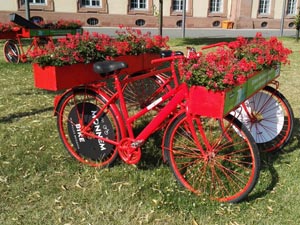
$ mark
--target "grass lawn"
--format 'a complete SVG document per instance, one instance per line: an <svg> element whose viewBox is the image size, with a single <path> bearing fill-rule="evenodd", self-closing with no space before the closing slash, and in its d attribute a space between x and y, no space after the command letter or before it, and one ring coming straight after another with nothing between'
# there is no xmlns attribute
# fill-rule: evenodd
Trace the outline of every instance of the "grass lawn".
<svg viewBox="0 0 300 225"><path fill-rule="evenodd" d="M53 100L56 93L36 89L33 84L33 77L31 64L9 64L4 61L1 51L0 56L0 142L0 225L18 224L31 225L37 224L46 225L60 224L71 225L94 224L113 225L166 224L171 225L246 224L280 225L285 224L300 224L300 149L299 145L300 133L299 123L300 113L300 44L293 39L283 38L284 45L293 50L290 66L283 67L280 79L280 91L289 101L294 111L295 117L295 126L294 135L289 145L279 154L262 155L263 161L263 166L259 182L247 200L237 204L230 204L215 202L195 196L189 192L179 187L167 165L163 164L160 149L160 133L149 139L143 149L142 161L136 166L131 166L120 162L114 167L102 170L81 165L70 156L64 148L59 138L56 126L56 119L53 115ZM184 50L184 46L190 45L197 46L223 40L203 39L170 40L173 49ZM3 42L0 42L0 48L3 49Z"/></svg>

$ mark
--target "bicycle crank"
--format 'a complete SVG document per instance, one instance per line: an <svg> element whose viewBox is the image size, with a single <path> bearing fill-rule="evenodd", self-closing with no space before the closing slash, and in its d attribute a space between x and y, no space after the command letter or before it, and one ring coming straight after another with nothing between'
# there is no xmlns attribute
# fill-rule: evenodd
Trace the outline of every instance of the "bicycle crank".
<svg viewBox="0 0 300 225"><path fill-rule="evenodd" d="M136 164L140 161L141 157L141 149L138 147L133 147L132 142L133 141L129 138L124 138L120 143L118 147L118 152L121 158L125 163L130 164Z"/></svg>

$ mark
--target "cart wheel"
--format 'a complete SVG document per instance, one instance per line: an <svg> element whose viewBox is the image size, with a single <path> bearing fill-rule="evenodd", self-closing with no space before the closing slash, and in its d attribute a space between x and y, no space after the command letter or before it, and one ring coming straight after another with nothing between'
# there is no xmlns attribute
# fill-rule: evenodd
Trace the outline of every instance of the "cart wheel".
<svg viewBox="0 0 300 225"><path fill-rule="evenodd" d="M91 166L100 167L111 165L115 160L118 154L116 146L112 144L102 141L101 140L90 136L86 136L81 133L81 127L80 122L86 125L93 119L95 118L98 111L103 108L104 102L103 98L91 90L75 89L66 93L59 104L57 111L57 123L59 134L65 147L72 156L80 162ZM110 140L118 142L121 138L121 134L116 115L112 109L109 108L95 120L89 130L89 132L93 135L104 137Z"/></svg>
<svg viewBox="0 0 300 225"><path fill-rule="evenodd" d="M251 135L245 126L232 116L230 115L221 120L197 116L192 116L192 122L199 140L195 141L192 137L187 115L184 113L175 118L167 129L164 142L164 153L169 164L177 180L186 188L194 193L203 197L223 202L238 202L244 199L251 192L258 180L260 168L260 159L258 149ZM206 155L203 155L195 143L198 142Z"/></svg>
<svg viewBox="0 0 300 225"><path fill-rule="evenodd" d="M18 45L15 41L11 40L9 40L4 43L4 56L6 61L12 63L19 63L20 59L20 51Z"/></svg>
<svg viewBox="0 0 300 225"><path fill-rule="evenodd" d="M232 114L236 117L248 128L258 146L261 151L270 152L274 152L279 150L283 148L289 141L292 135L294 124L294 116L293 111L289 103L285 97L278 91L270 86L266 86L265 88L254 95L245 102L242 107L241 107Z"/></svg>

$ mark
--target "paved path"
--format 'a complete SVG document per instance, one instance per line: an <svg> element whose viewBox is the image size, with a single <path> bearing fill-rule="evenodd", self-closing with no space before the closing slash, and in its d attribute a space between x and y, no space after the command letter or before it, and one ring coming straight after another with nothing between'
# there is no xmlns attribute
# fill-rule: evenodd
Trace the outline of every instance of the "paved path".
<svg viewBox="0 0 300 225"><path fill-rule="evenodd" d="M262 33L264 37L276 36L279 37L282 35L280 29L220 29L212 28L208 29L202 28L194 28L190 29L185 29L185 37L190 38L204 37L211 38L238 37L236 36L253 37L258 32ZM163 36L168 36L172 38L178 38L183 37L183 33L182 29L178 28L163 28ZM88 27L84 27L84 29L90 32L97 32L106 34L111 35L115 35L115 31L119 28L109 28L105 27L101 28ZM296 35L296 29L285 29L282 36L295 37ZM154 35L159 33L158 28L140 28L143 32L150 31Z"/></svg>

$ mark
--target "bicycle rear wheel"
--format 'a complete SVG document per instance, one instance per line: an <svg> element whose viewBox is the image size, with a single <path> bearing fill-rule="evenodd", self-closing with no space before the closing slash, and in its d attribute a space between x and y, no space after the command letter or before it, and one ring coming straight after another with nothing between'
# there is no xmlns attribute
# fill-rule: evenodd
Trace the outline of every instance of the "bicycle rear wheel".
<svg viewBox="0 0 300 225"><path fill-rule="evenodd" d="M155 75L157 76L147 77L142 79L138 79L126 84L124 88L124 96L127 106L127 108L131 110L131 113L139 110L147 106L160 97L165 94L168 90L168 86L164 86L164 82L165 82L161 76L159 75ZM138 74L131 76L133 77L137 77L140 75Z"/></svg>
<svg viewBox="0 0 300 225"><path fill-rule="evenodd" d="M118 154L116 146L108 143L96 138L86 135L86 136L81 133L81 126L87 125L92 119L96 118L91 127L89 127L89 131L94 135L110 139L117 142L121 140L122 135L118 123L116 113L109 107L97 118L97 112L103 107L105 100L99 95L93 91L85 89L73 89L65 94L60 103L57 110L57 124L60 137L65 147L70 154L81 163L97 167L101 167L111 165L115 160Z"/></svg>
<svg viewBox="0 0 300 225"><path fill-rule="evenodd" d="M266 86L266 87L254 95L245 102L243 106L239 108L231 114L240 120L248 129L252 135L260 150L266 152L273 152L277 151L281 149L288 143L291 138L294 125L294 116L293 111L289 103L285 97L278 91L270 86Z"/></svg>
<svg viewBox="0 0 300 225"><path fill-rule="evenodd" d="M196 145L191 133L190 127L187 116L184 112L176 118L168 128L166 132L164 144L164 153L170 167L179 183L189 190L198 195L222 202L238 202L242 200L251 192L258 180L260 168L260 161L259 152L255 143L247 128L234 117L229 115L221 121L216 119L197 116L193 116L192 122L202 149L206 152L206 156L204 156ZM201 133L205 135L204 139Z"/></svg>

